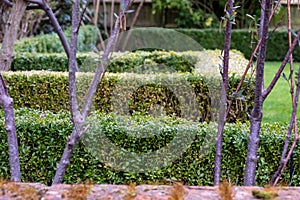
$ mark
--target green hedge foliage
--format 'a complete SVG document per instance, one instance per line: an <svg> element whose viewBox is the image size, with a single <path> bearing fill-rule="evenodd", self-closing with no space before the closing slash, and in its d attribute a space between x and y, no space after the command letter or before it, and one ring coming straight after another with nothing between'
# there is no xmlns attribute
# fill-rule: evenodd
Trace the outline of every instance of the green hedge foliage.
<svg viewBox="0 0 300 200"><path fill-rule="evenodd" d="M18 53L24 52L35 53L59 53L64 52L64 49L58 36L56 33L52 33L54 34L39 35L34 37L21 39L22 40L17 41L15 45L15 51ZM84 26L80 29L78 37L78 51L81 52L88 52L92 51L97 42L98 38L98 31L97 27L91 26ZM68 42L70 39L70 30L68 30L65 32Z"/></svg>
<svg viewBox="0 0 300 200"><path fill-rule="evenodd" d="M49 34L45 35L37 36L30 38L26 38L18 41L15 46L16 53L26 52L45 53L59 53L64 52L63 48L56 34ZM222 32L218 29L174 29L179 32L185 34L193 39L206 49L223 49L224 45L224 32ZM268 45L268 49L266 59L269 61L282 61L288 49L288 44L287 31L283 30L277 30L275 31L270 31ZM256 40L252 40L252 33L247 29L235 29L232 31L231 48L241 51L249 60L252 52L252 48L254 48ZM98 34L97 28L90 26L85 26L80 29L78 48L79 52L88 52L92 51L97 42ZM145 28L138 28L139 37L137 38L143 39L143 31L146 38L149 29ZM151 29L151 32L155 31L157 38L165 38L165 32L159 31L162 29ZM296 46L294 53L294 57L295 61L300 61L300 47ZM183 47L181 49L190 50L202 50L198 48L192 49L187 49ZM67 35L68 35L70 31L66 31ZM182 45L179 40L179 45ZM148 43L152 41L147 40Z"/></svg>
<svg viewBox="0 0 300 200"><path fill-rule="evenodd" d="M195 121L208 121L212 120L217 112L219 99L217 95L221 92L220 85L220 80L214 77L207 77L196 74L187 73L171 74L126 74L107 74L98 88L94 101L94 109L104 112L109 112L130 113L139 112L142 114L160 113L155 110L157 107L167 114L190 118L196 116ZM9 85L10 94L14 101L15 108L20 108L25 107L44 110L50 110L56 112L69 109L68 98L68 78L67 73L61 72L32 71L30 72L11 72L3 73ZM249 113L251 111L254 94L254 86L253 81L248 80L242 85L243 90L242 94L234 95L232 110L228 118L229 122L238 121L246 121ZM93 73L79 73L77 76L77 87L78 99L81 104L85 100L85 92L87 92ZM229 88L228 95L230 99L240 80L238 76L232 75L229 79Z"/></svg>
<svg viewBox="0 0 300 200"><path fill-rule="evenodd" d="M219 73L218 63L220 63L221 50L207 50L203 51L189 51L185 52L163 51L154 51L150 52L146 51L141 51L122 53L114 53L107 69L108 72L117 73L129 72L140 73L172 72L188 72L201 71L201 73L210 72L207 74L215 73ZM68 71L68 60L65 53L53 53L49 54L39 53L18 53L13 60L11 67L11 71L49 70L47 71ZM80 72L94 72L96 67L97 67L100 56L95 53L79 53L77 56L77 60ZM249 61L243 57L241 52L234 50L231 51L230 68L230 73L242 74Z"/></svg>
<svg viewBox="0 0 300 200"><path fill-rule="evenodd" d="M166 72L170 71L177 72L192 72L198 59L196 55L191 55L187 52L183 54L172 52L156 51L152 52L138 51L136 52L131 52L122 54L118 53L112 59L107 69L108 72L119 73L124 72L128 72L143 73L146 71L154 71ZM49 54L39 53L19 53L13 60L11 68L14 71L42 70L55 71L68 71L68 59L64 53L53 53ZM97 60L99 60L100 56L94 53L80 53L77 57L79 67L81 72L94 72L97 65ZM163 65L168 66L163 69ZM143 65L143 71L142 68Z"/></svg>
<svg viewBox="0 0 300 200"><path fill-rule="evenodd" d="M167 117L154 118L135 115L131 117L127 116L106 115L98 113L90 117L91 131L86 133L92 137L83 136L83 141L77 147L65 177L64 183L80 183L88 180L100 184L122 184L132 182L140 184L151 182L158 182L163 183L165 179L171 179L175 181L180 181L188 185L213 185L214 147L216 125L204 123L195 123L179 119L175 120ZM34 110L22 109L16 111L16 124L19 141L19 147L22 177L22 181L29 182L41 182L50 185L54 175L56 166L60 159L64 148L66 140L72 129L69 114L62 112L56 113ZM92 156L88 148L93 141L101 144L102 140L97 140L96 136L99 130L113 143L118 147L128 152L147 152L157 150L173 142L180 142L177 137L181 132L192 138L191 144L183 154L171 164L155 171L137 174L131 172L117 171L102 163L103 159ZM222 179L231 180L232 184L243 185L244 166L247 149L247 139L249 131L249 123L226 124L223 145ZM263 124L261 129L259 155L256 180L257 185L262 186L266 184L276 170L279 164L287 126L282 124L276 123L272 124ZM4 128L3 113L1 113L0 146L0 177L9 178L9 168L7 140ZM300 182L300 164L299 159L294 159L295 168L293 183L298 186ZM285 171L281 180L284 183L289 183L288 169ZM294 152L294 158L299 158L300 148L298 145ZM138 137L137 134L152 133L147 137ZM111 157L117 156L112 148L106 155L115 154ZM131 123L127 127L125 123ZM133 164L129 161L128 165Z"/></svg>
<svg viewBox="0 0 300 200"><path fill-rule="evenodd" d="M219 31L219 29L175 29L178 31L189 36L198 42L203 48L208 49L223 49L224 45L224 33ZM272 31L272 29L269 33L269 38L268 42L266 59L269 61L282 61L286 54L288 49L288 36L286 30L280 30ZM245 56L245 57L249 59L252 53L251 46L254 48L255 44L251 43L251 39L252 35L247 29L235 29L232 31L231 42L231 48L241 51ZM297 45L294 51L293 56L294 60L300 62L300 47Z"/></svg>
<svg viewBox="0 0 300 200"><path fill-rule="evenodd" d="M37 70L58 71L68 71L68 59L65 53L46 53L48 54L42 53L18 53L15 58L14 58L11 66L11 70L14 71L26 71ZM77 62L80 67L87 59L94 59L98 56L97 55L92 53L81 53L77 55Z"/></svg>
<svg viewBox="0 0 300 200"><path fill-rule="evenodd" d="M197 29L176 29L180 32L185 34L189 36L195 40L200 43L201 46L207 49L222 49L224 44L224 33L220 33L218 29L205 29L201 30ZM285 56L288 49L288 42L287 31L279 30L274 31L276 32L270 31L270 36L268 42L268 48L266 58L269 61L282 61ZM250 47L252 45L251 40L251 33L247 29L243 30L232 30L231 47L232 49L236 49L244 53L246 58L250 58L252 51ZM300 47L297 46L294 51L294 57L295 61L300 61Z"/></svg>

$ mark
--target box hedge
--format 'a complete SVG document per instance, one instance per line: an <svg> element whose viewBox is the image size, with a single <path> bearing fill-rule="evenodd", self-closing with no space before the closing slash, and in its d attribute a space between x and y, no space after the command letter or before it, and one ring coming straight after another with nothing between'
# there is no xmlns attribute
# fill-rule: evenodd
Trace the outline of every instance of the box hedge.
<svg viewBox="0 0 300 200"><path fill-rule="evenodd" d="M222 50L217 50L191 51L184 52L164 51L154 51L150 52L146 51L141 51L118 53L113 54L107 69L108 72L116 73L129 72L139 73L172 72L199 72L219 73L218 63L221 63L220 56ZM65 53L18 53L13 60L11 67L11 71L25 71L36 70L59 71L68 71L68 60ZM100 59L100 55L95 53L89 52L91 53L81 53L77 54L77 62L79 67L79 71L84 72L94 72ZM236 50L231 50L229 73L243 74L248 62L244 57L242 53Z"/></svg>
<svg viewBox="0 0 300 200"><path fill-rule="evenodd" d="M18 53L24 52L33 53L60 53L64 52L64 49L58 36L56 33L51 33L53 34L40 35L28 38L25 38L17 41L15 45L15 51ZM78 51L81 52L88 52L92 51L97 43L98 39L98 29L97 27L88 25L89 26L84 26L80 29L78 37ZM70 29L64 32L67 38L68 42L70 42L70 33Z"/></svg>
<svg viewBox="0 0 300 200"><path fill-rule="evenodd" d="M47 34L49 35L34 36L36 37L22 39L16 43L15 49L17 53L25 52L36 53L60 53L64 51L57 35L53 34ZM175 30L188 36L195 40L201 46L206 49L223 49L224 45L224 31L220 31L219 29L175 29ZM288 49L288 38L286 30L270 30L268 44L268 48L266 57L267 61L282 61ZM240 51L249 59L256 42L251 32L247 29L235 29L232 31L231 48ZM85 26L80 29L78 48L79 52L89 52L93 50L97 44L98 32L97 28L90 26ZM165 31L159 31L162 29L155 29L151 28L151 34L157 35L157 38L165 38ZM149 32L149 28L138 28L139 35L138 39L143 39L143 35L147 36ZM294 57L295 61L300 61L300 47L296 46L294 53ZM196 49L185 49L186 50L195 50Z"/></svg>
<svg viewBox="0 0 300 200"><path fill-rule="evenodd" d="M224 37L225 39L224 31L219 29L174 29L177 31L190 37L200 44L200 46L205 49L224 49ZM267 61L282 61L288 49L288 38L286 30L275 30L277 31L270 30L269 36L267 53L266 57ZM251 32L247 29L232 29L231 44L231 49L235 49L240 51L244 54L247 59L249 59L252 53L252 50L255 46L257 41L255 40ZM164 38L165 31L160 29L150 29L152 35L157 36L154 38ZM147 37L147 33L149 33L149 28L137 28L137 32L138 32L140 36L136 37L142 41L144 36ZM296 46L294 53L294 57L295 61L300 61L300 47Z"/></svg>
<svg viewBox="0 0 300 200"><path fill-rule="evenodd" d="M224 45L224 38L225 36L223 31L221 32L217 29L175 29L178 31L189 36L198 42L203 48L208 49L222 49ZM275 30L277 31L270 30L269 34L269 38L267 46L267 50L266 61L282 61L285 56L287 52L289 47L288 42L288 35L286 30ZM232 29L231 44L231 48L236 49L240 51L244 54L247 59L249 59L252 53L252 48L254 48L256 44L256 39L252 40L252 33L247 29ZM300 61L300 47L297 45L293 53L293 57L295 61Z"/></svg>
<svg viewBox="0 0 300 200"><path fill-rule="evenodd" d="M214 77L207 77L197 74L186 73L168 74L137 74L123 73L121 74L107 74L99 86L94 99L93 109L105 112L111 112L130 113L139 112L143 114L160 113L154 109L157 108L169 115L196 117L194 120L199 121L209 121L217 114L219 98L217 95L220 93L220 80ZM9 85L10 94L14 101L15 108L20 108L25 107L44 110L50 110L56 112L69 109L68 98L68 77L67 73L61 72L32 71L30 72L11 72L3 73ZM234 95L232 109L229 116L229 121L246 121L253 105L254 89L253 81L247 80L242 87L243 91L241 95ZM79 103L83 102L85 98L85 93L88 89L93 73L79 73L77 76L77 90ZM232 75L229 79L229 86L228 97L231 98L234 91L240 80L238 76Z"/></svg>
<svg viewBox="0 0 300 200"><path fill-rule="evenodd" d="M104 133L104 137L108 139L118 147L128 152L147 152L157 150L177 140L176 136L183 130L186 136L191 136L192 141L182 156L162 168L152 172L137 173L113 170L108 163L102 163L104 157L93 157L89 148L89 143L80 142L77 147L64 179L64 183L79 183L89 180L94 183L103 184L122 184L132 182L140 184L152 182L168 183L164 179L171 179L175 181L180 181L188 185L213 185L213 174L215 143L214 133L217 127L212 124L191 122L180 119L175 120L167 117L154 118L135 115L131 117L127 116L106 115L98 113L91 116L92 122L91 132L96 132L100 130ZM41 182L50 185L54 175L56 166L60 159L64 148L66 140L72 129L69 113L64 112L54 113L47 111L41 111L25 109L16 110L16 124L19 141L19 147L22 177L22 181L29 182ZM223 145L222 180L228 179L235 185L243 185L244 166L247 149L247 139L249 131L249 123L226 124ZM275 124L262 124L257 172L256 179L256 184L260 186L267 184L270 178L276 170L279 164L287 126L283 124L273 123ZM4 130L3 117L1 118L0 140L1 159L0 168L0 177L9 178L9 167L6 134ZM293 183L298 186L300 182L299 159L294 159L295 170L293 177ZM280 182L289 184L288 170L285 170ZM100 145L102 140L96 139L97 134L89 138L88 142L98 141ZM300 149L298 145L294 152L294 158L299 158ZM140 129L149 136L145 137L139 137ZM113 149L106 154L114 153ZM128 165L133 164L133 161L129 161ZM180 153L172 149L171 152ZM130 126L125 125L130 122Z"/></svg>
<svg viewBox="0 0 300 200"><path fill-rule="evenodd" d="M148 66L143 70L145 71L149 69L153 70L155 65L160 66L164 65L168 67L166 72L170 70L178 72L192 72L198 59L197 55L191 55L187 52L183 54L178 53L174 52L156 51L152 52L139 51L135 52L123 53L118 53L114 55L107 69L108 72L119 73L126 72L130 72L143 73L143 71L138 72L136 67L143 66ZM68 59L64 53L52 53L48 54L42 53L18 53L13 60L11 67L11 71L24 71L37 70L60 71L68 71ZM77 61L81 72L94 72L97 66L97 62L100 58L100 55L93 53L79 53L77 57Z"/></svg>

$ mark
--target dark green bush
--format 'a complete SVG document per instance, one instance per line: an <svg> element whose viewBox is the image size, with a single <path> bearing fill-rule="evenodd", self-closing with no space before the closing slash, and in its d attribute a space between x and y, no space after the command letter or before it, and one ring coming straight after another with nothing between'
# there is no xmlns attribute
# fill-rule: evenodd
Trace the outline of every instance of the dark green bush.
<svg viewBox="0 0 300 200"><path fill-rule="evenodd" d="M195 123L179 119L175 120L167 117L154 118L135 115L131 117L97 114L90 118L91 126L87 139L83 138L86 143L81 142L77 147L70 165L67 171L64 181L66 183L79 183L88 180L100 184L122 184L135 181L139 184L158 181L164 182L164 179L172 179L190 185L213 185L213 175L215 136L216 125L203 123ZM72 129L69 114L63 112L55 113L44 111L22 109L16 111L16 124L19 141L19 147L22 177L22 181L29 182L39 182L50 184L53 178L57 164L64 149L66 140ZM172 163L156 171L136 174L131 172L117 171L109 167L108 163L102 163L103 159L99 159L91 155L88 147L94 141L100 146L103 140L97 140L99 130L116 146L128 152L148 152L160 149L168 144L173 144L179 141L176 137L182 133L186 134L185 138L192 138L192 142L183 155ZM223 145L223 151L222 180L230 179L233 184L243 185L244 166L247 149L247 139L249 131L249 124L236 123L236 124L226 124ZM282 124L276 123L272 124L263 124L261 129L259 155L256 181L259 186L267 184L271 176L276 170L279 164L287 126ZM0 177L9 178L9 168L6 135L4 130L3 117L1 117L0 142L0 160ZM300 182L299 159L294 159L295 168L293 181L297 186ZM288 170L285 170L281 181L285 183L289 182ZM294 154L294 158L299 158L300 149L297 145ZM106 156L113 154L112 158L116 158L115 149L106 152ZM151 134L146 137L140 137L136 134ZM128 165L133 164L135 161L129 161ZM172 153L181 153L171 149Z"/></svg>
<svg viewBox="0 0 300 200"><path fill-rule="evenodd" d="M219 29L175 29L179 32L185 34L198 42L203 48L208 49L223 49L224 45L224 32L220 32ZM270 35L268 42L267 51L267 55L266 57L267 61L282 61L286 54L288 50L288 44L287 31L283 30L277 30L275 31L270 31L269 35ZM244 54L247 59L249 59L252 53L251 45L254 48L256 44L251 44L251 33L246 29L232 29L231 46L232 49L236 49L240 51ZM294 60L300 62L300 47L296 46L293 56Z"/></svg>
<svg viewBox="0 0 300 200"><path fill-rule="evenodd" d="M220 86L220 80L213 77L207 77L195 74L148 74L144 75L140 74L128 74L107 74L98 88L94 101L94 109L104 112L109 112L130 113L139 112L142 114L154 114L160 112L155 110L157 107L168 114L189 118L193 117L197 121L209 121L214 117L217 112L219 99L217 95L221 91ZM59 72L32 71L30 72L11 72L3 74L9 83L10 94L14 100L14 104L16 108L20 108L25 107L44 110L50 110L56 112L69 109L68 98L68 78L67 73ZM244 90L244 100L240 99L233 100L232 110L229 116L229 121L246 121L252 108L254 86L253 82L249 83L245 82L242 87ZM79 73L77 80L77 90L79 102L82 103L85 97L85 93L88 89L93 73ZM229 78L229 98L239 82L240 78L234 75Z"/></svg>
<svg viewBox="0 0 300 200"><path fill-rule="evenodd" d="M15 47L15 51L18 53L24 52L35 53L60 53L64 52L64 49L58 36L54 33L50 34L42 35L39 35L34 37L21 39L22 40L17 41ZM98 31L97 27L91 26L84 26L80 29L78 39L78 51L81 52L88 52L92 51L92 50L96 44L98 39ZM69 41L70 30L67 30L65 33L68 40Z"/></svg>
<svg viewBox="0 0 300 200"><path fill-rule="evenodd" d="M16 56L13 60L11 67L12 72L13 71L26 71L37 70L58 71L68 71L68 59L65 53L46 53L48 54L40 53L20 53L16 55ZM82 53L77 55L77 62L80 67L86 60L87 59L94 59L97 57L96 55L91 53L87 54L82 54Z"/></svg>

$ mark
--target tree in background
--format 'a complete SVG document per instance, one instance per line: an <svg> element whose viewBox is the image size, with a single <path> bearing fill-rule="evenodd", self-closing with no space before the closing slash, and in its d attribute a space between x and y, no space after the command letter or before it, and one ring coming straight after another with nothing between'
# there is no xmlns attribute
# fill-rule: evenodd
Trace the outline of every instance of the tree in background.
<svg viewBox="0 0 300 200"><path fill-rule="evenodd" d="M75 74L78 70L76 61L77 41L82 13L80 13L80 4L79 0L74 0L72 8L72 21L71 44L68 43L60 25L53 12L46 0L19 0L15 2L12 2L8 0L3 0L8 6L12 7L9 17L3 40L0 56L0 70L5 71L9 70L14 56L14 45L16 41L22 18L25 14L26 9L40 9L44 11L49 18L55 30L59 36L69 59L69 95L70 107L73 125L73 129L72 134L68 137L66 146L52 184L57 184L62 182L67 168L69 164L76 146L85 130L84 129L85 122L91 106L92 100L96 92L97 88L105 73L108 62L108 58L112 50L118 34L122 26L124 26L126 12L131 4L131 0L120 0L120 6L119 13L114 25L114 29L109 38L101 60L100 61L94 77L87 94L87 97L82 110L80 110L77 102L76 89L76 78ZM11 178L14 181L21 181L20 164L19 160L17 136L14 116L13 99L9 96L8 85L0 71L0 101L4 111L5 121L5 128L7 133L9 150L9 155Z"/></svg>
<svg viewBox="0 0 300 200"><path fill-rule="evenodd" d="M226 6L227 0L178 0L171 0L173 1L165 0L152 0L152 9L154 14L158 12L163 12L163 16L167 12L176 12L177 14L175 21L178 27L185 28L218 28L221 21L224 14L224 9ZM249 21L246 16L246 14L255 15L259 18L260 10L260 5L259 1L241 0L235 1L235 5L242 7L237 10L236 21L235 28L247 28L249 25Z"/></svg>

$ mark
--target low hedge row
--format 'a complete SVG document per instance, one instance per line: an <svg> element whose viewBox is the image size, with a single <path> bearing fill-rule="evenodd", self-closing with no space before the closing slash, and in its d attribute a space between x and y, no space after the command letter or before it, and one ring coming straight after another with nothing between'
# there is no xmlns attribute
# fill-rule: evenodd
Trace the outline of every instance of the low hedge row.
<svg viewBox="0 0 300 200"><path fill-rule="evenodd" d="M224 45L224 32L220 33L219 29L175 29L178 31L189 36L198 42L203 48L208 49L222 49ZM288 35L286 30L278 30L274 31L270 30L269 35L269 40L268 40L266 60L269 61L282 61L285 56L287 52L289 47L288 42ZM231 48L236 49L240 51L244 54L247 59L249 59L252 53L252 48L255 48L255 43L253 44L251 39L252 35L247 29L232 29L231 44ZM296 45L293 55L294 60L300 62L300 47ZM253 42L257 42L256 40Z"/></svg>
<svg viewBox="0 0 300 200"><path fill-rule="evenodd" d="M159 71L157 70L168 72L166 71L187 72L192 72L198 59L196 55L191 55L187 52L183 54L181 54L174 52L157 51L151 52L139 51L137 52L131 52L122 54L118 54L113 57L107 69L108 72L119 73L125 72L129 72L142 73L148 70L155 71L153 70ZM19 53L13 60L11 67L13 71L45 70L52 71L68 71L68 59L64 53L39 54L41 53ZM81 54L83 53L77 55L77 61L81 72L93 72L97 66L97 60L99 60L100 56L94 53L89 53ZM162 67L163 65L166 66L164 70ZM156 67L158 69L153 69Z"/></svg>
<svg viewBox="0 0 300 200"><path fill-rule="evenodd" d="M190 185L213 185L213 174L215 143L215 135L216 125L204 123L194 123L180 119L175 120L167 117L154 118L135 115L131 117L127 116L106 115L97 113L90 117L90 128L77 147L64 179L64 183L80 183L86 180L99 184L122 184L132 182L140 184L152 182L168 183L165 179L170 179ZM50 185L55 172L56 166L60 159L64 148L66 140L72 129L69 114L64 112L55 113L35 110L22 109L16 111L16 124L19 141L19 147L22 177L22 181L29 182L41 182ZM233 184L242 185L243 181L244 166L247 149L247 139L249 131L249 123L226 124L223 145L222 179L230 180ZM277 169L285 137L286 125L275 123L273 124L263 124L261 129L259 155L256 180L259 187L267 184L271 176ZM132 159L118 160L122 154L115 149L120 149L124 152L143 153L155 152L168 144L175 145L174 149L170 148L160 160L164 161L168 156L181 155L181 151L176 144L181 145L182 141L188 144L181 157L154 171L139 173L130 171L136 167L146 167ZM9 169L6 134L3 128L4 124L2 115L0 130L0 161L0 177L9 178ZM295 167L293 183L298 186L300 182L299 159L294 160ZM111 149L105 149L101 152L94 148L101 148L105 139L116 145ZM120 170L110 167L112 163L119 163L129 171ZM289 183L288 171L286 169L280 182ZM299 158L300 148L298 145L294 153L294 158ZM191 141L184 141L183 138L191 138ZM97 153L98 157L94 157L91 152Z"/></svg>
<svg viewBox="0 0 300 200"><path fill-rule="evenodd" d="M119 73L127 72L142 73L169 72L188 72L199 71L203 73L208 72L211 74L213 71L219 73L218 65L221 61L220 58L221 50L205 50L203 51L189 51L185 52L163 51L154 51L150 52L146 51L141 51L122 53L114 53L107 69L108 72ZM47 71L68 71L68 59L64 53L53 53L49 54L39 53L19 53L13 60L11 67L11 71L49 70ZM95 53L79 53L77 57L78 67L79 65L79 71L84 72L94 72L96 67L97 67L100 56ZM234 50L231 51L230 68L230 73L242 74L249 61L243 57L241 52Z"/></svg>
<svg viewBox="0 0 300 200"><path fill-rule="evenodd" d="M130 113L139 112L142 114L157 114L162 113L188 118L194 118L195 121L208 121L215 117L218 112L219 93L221 92L220 79L213 77L207 77L195 74L185 73L187 74L131 74L128 73L124 74L107 74L103 81L99 86L95 96L93 108L102 112L109 112ZM9 72L3 73L9 85L10 96L14 99L14 104L16 108L20 108L25 107L44 110L50 110L56 112L69 109L68 98L68 78L67 73L59 72L32 71L30 72ZM254 93L254 86L253 81L247 81L242 85L243 91L242 96L235 96L229 118L229 122L238 121L246 121L252 108ZM86 92L93 75L92 73L79 73L77 76L77 89L78 99L81 104L84 101ZM228 95L230 98L241 79L233 74L229 79L229 88Z"/></svg>
<svg viewBox="0 0 300 200"><path fill-rule="evenodd" d="M51 34L47 35L43 35L30 38L26 38L16 42L15 49L17 53L25 52L36 53L60 53L64 51L57 35L55 34ZM175 30L188 36L195 40L202 47L206 49L223 49L224 43L224 33L219 31L219 29L175 29ZM270 35L268 43L268 49L266 57L267 61L282 61L288 49L288 38L286 30L278 30L274 31L270 30ZM247 29L235 29L232 31L231 48L241 51L244 54L246 58L250 58L252 51L252 47L254 49L256 40L252 40L252 33ZM98 32L97 28L90 26L85 26L80 29L78 48L79 52L91 52L96 44L97 44ZM159 38L165 38L166 31L161 31L161 29L154 29L150 29L154 47L159 46ZM147 37L149 34L149 28L138 28L137 32L139 35L135 39L141 40L142 44L145 38L147 39L147 43L150 47L151 42ZM192 44L182 44L182 41L177 41L179 45L187 45L188 47L182 47L177 49L194 50L202 50L195 47L189 47ZM295 61L300 61L300 48L298 45L294 51L294 57ZM161 43L168 45L164 39ZM68 35L70 31L66 31L67 35ZM139 43L139 41L135 41L135 43ZM173 47L177 45L169 45ZM170 50L177 50L175 49L167 49ZM169 39L169 40L174 42L173 40Z"/></svg>
<svg viewBox="0 0 300 200"><path fill-rule="evenodd" d="M220 29L174 29L177 31L188 36L194 40L199 43L199 47L194 47L196 49L192 49L193 47L190 47L191 44L185 44L181 41L177 41L178 45L182 45L181 49L190 50L201 50L198 48L211 49L224 49L224 37L225 39L224 31L220 32ZM282 61L288 49L288 38L286 30L278 30L274 31L270 30L268 44L268 48L266 57L267 61ZM231 48L241 51L248 60L252 53L252 48L254 48L257 41L254 38L252 41L252 33L247 29L232 29L231 44ZM134 30L139 34L133 39L136 39L135 43L142 43L146 40L148 46L158 46L157 41L161 38L166 38L166 40L161 42L164 44L168 41L173 41L172 39L168 39L165 35L167 31L160 29L138 28ZM294 57L295 61L300 61L300 47L296 46L294 53ZM150 32L153 42L147 38ZM177 45L169 45L173 47ZM185 49L187 48L192 48L190 49ZM185 37L179 36L183 38Z"/></svg>
<svg viewBox="0 0 300 200"><path fill-rule="evenodd" d="M18 53L15 58L14 58L11 66L11 70L14 71L26 71L37 70L58 71L68 71L68 59L65 53L50 53L44 54L46 53ZM82 53L77 55L77 60L78 66L82 66L82 65L86 60L95 59L97 58L97 55L92 53L86 53L84 54Z"/></svg>
<svg viewBox="0 0 300 200"><path fill-rule="evenodd" d="M18 53L24 52L35 53L60 53L64 52L64 49L58 36L56 33L52 33L54 34L39 35L34 37L26 38L17 41L15 45L15 51ZM98 28L93 26L88 25L82 27L79 32L78 39L78 51L81 52L88 52L92 51L92 50L96 44L98 39ZM70 31L72 30L66 30L65 33L68 41L70 41Z"/></svg>

